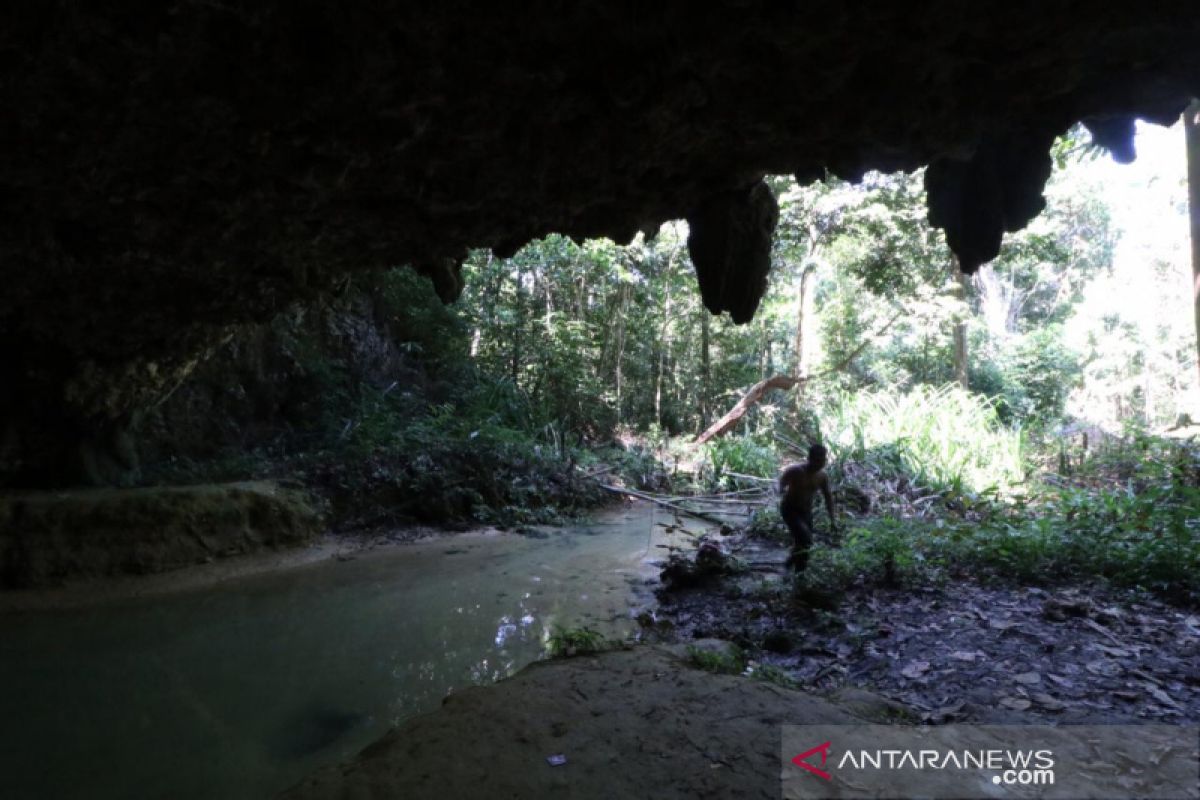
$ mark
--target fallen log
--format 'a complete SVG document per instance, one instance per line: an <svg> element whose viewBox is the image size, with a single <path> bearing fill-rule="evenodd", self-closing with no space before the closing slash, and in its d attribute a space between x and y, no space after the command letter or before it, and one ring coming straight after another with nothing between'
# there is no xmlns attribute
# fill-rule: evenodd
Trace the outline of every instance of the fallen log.
<svg viewBox="0 0 1200 800"><path fill-rule="evenodd" d="M795 441L783 435L776 433L773 437L788 449L793 451L803 457L807 457L807 448Z"/></svg>
<svg viewBox="0 0 1200 800"><path fill-rule="evenodd" d="M733 408L702 433L697 440L697 444L703 444L718 436L722 435L735 426L746 413L763 398L766 393L774 389L789 390L803 381L793 376L783 375L776 375L759 382L752 386Z"/></svg>
<svg viewBox="0 0 1200 800"><path fill-rule="evenodd" d="M775 483L776 479L743 474L726 470L722 474L726 476L730 476L739 479L771 484ZM761 489L757 489L757 491L762 491ZM750 490L742 490L745 491L752 491Z"/></svg>
<svg viewBox="0 0 1200 800"><path fill-rule="evenodd" d="M603 474L613 471L616 468L612 465L606 465L589 472L585 473L580 477L587 478L595 478Z"/></svg>
<svg viewBox="0 0 1200 800"><path fill-rule="evenodd" d="M693 510L662 499L651 494L625 488L602 484L598 484L603 489L610 492L634 497L648 501L677 512L695 517L717 525L726 525L727 521L706 513Z"/></svg>
<svg viewBox="0 0 1200 800"><path fill-rule="evenodd" d="M764 494L760 496L724 499L720 498L703 499L705 498L682 498L682 502L689 502L701 505L753 505L769 498Z"/></svg>
<svg viewBox="0 0 1200 800"><path fill-rule="evenodd" d="M748 489L732 492L707 495L679 495L665 496L655 495L658 499L671 503L679 503L684 502L697 503L702 505L706 503L729 504L735 504L758 500L760 496L770 493L766 487L752 487Z"/></svg>

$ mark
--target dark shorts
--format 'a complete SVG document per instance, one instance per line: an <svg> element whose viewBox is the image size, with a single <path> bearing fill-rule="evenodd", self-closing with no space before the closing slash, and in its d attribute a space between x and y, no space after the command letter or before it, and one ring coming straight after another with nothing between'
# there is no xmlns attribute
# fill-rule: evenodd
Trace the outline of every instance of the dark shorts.
<svg viewBox="0 0 1200 800"><path fill-rule="evenodd" d="M793 538L793 548L789 563L800 572L807 566L809 548L813 545L813 533L814 527L812 510L781 503L780 508L780 513Z"/></svg>

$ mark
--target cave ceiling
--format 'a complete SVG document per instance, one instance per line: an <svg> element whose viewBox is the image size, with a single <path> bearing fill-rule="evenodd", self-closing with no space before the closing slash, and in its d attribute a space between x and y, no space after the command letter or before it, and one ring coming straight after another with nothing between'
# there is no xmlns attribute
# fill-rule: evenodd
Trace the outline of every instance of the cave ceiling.
<svg viewBox="0 0 1200 800"><path fill-rule="evenodd" d="M491 4L265 0L257 3L50 2L10 6L0 29L2 122L0 252L0 378L75 407L80 414L117 413L153 394L236 323L265 319L295 301L314 297L354 271L407 263L427 275L446 301L462 290L457 266L470 248L488 247L503 255L548 232L625 241L670 219L686 218L702 297L710 310L749 320L766 285L777 207L761 176L793 173L800 181L926 166L930 214L968 271L994 256L1004 232L1018 230L1040 211L1052 139L1080 120L1120 159L1129 160L1133 117L1169 124L1200 89L1200 13L1194 3L969 2L606 2Z"/></svg>

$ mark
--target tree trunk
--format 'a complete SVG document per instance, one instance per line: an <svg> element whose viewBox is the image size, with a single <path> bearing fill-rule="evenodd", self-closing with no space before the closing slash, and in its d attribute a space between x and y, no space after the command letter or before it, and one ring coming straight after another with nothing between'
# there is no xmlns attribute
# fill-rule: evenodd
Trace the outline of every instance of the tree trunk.
<svg viewBox="0 0 1200 800"><path fill-rule="evenodd" d="M811 330L814 316L813 311L814 295L813 286L816 269L810 263L802 269L800 289L799 306L795 339L795 360L794 375L798 378L803 378L807 376L810 370L812 342Z"/></svg>
<svg viewBox="0 0 1200 800"><path fill-rule="evenodd" d="M964 309L954 323L953 332L953 361L955 380L964 390L969 389L968 374L967 326L966 312ZM955 282L953 296L960 300L965 307L967 301L969 277L961 269L958 261L955 257L951 262L951 268Z"/></svg>
<svg viewBox="0 0 1200 800"><path fill-rule="evenodd" d="M547 336L547 343L552 340L553 330L553 320L554 308L552 283L549 275L544 274L541 276L543 284L545 313L544 316L544 325Z"/></svg>
<svg viewBox="0 0 1200 800"><path fill-rule="evenodd" d="M707 427L710 415L709 400L710 366L710 324L708 311L702 308L701 312L701 362L699 394L699 403L701 415L701 425Z"/></svg>
<svg viewBox="0 0 1200 800"><path fill-rule="evenodd" d="M494 269L494 261L493 254L489 251L485 267L485 272L490 274L495 278L492 282L490 294L491 298L488 308L488 327L489 332L496 330L496 312L500 305L502 289L505 275L505 271L500 269Z"/></svg>
<svg viewBox="0 0 1200 800"><path fill-rule="evenodd" d="M499 307L504 278L504 271L494 268L494 256L489 250L484 270L484 274L491 277L489 292L490 296L490 302L486 302L487 310L487 316L486 325L476 325L471 354L472 358L476 357L480 351L482 342L482 330L486 329L489 333L489 337L494 336L497 329L496 319L497 311Z"/></svg>
<svg viewBox="0 0 1200 800"><path fill-rule="evenodd" d="M1197 365L1200 370L1200 100L1193 100L1183 115L1187 156L1189 209L1192 255L1194 319L1197 336Z"/></svg>
<svg viewBox="0 0 1200 800"><path fill-rule="evenodd" d="M628 284L622 284L618 291L619 295L618 338L615 367L616 413L618 427L622 423L622 365L626 341L626 323L625 316L628 297Z"/></svg>
<svg viewBox="0 0 1200 800"><path fill-rule="evenodd" d="M664 321L658 347L658 354L655 386L654 413L655 422L661 427L663 422L662 413L662 395L663 381L666 364L666 346L665 342L666 332L666 316L669 312L669 297L664 312Z"/></svg>
<svg viewBox="0 0 1200 800"><path fill-rule="evenodd" d="M514 327L511 356L511 376L514 387L519 387L519 379L522 356L522 337L524 322L524 304L523 273L518 270L516 277Z"/></svg>
<svg viewBox="0 0 1200 800"><path fill-rule="evenodd" d="M662 407L662 394L664 374L670 355L669 334L669 324L671 312L671 295L673 266L679 250L678 247L669 257L664 274L664 294L663 315L659 339L657 371L655 393L655 419L659 427L663 426Z"/></svg>

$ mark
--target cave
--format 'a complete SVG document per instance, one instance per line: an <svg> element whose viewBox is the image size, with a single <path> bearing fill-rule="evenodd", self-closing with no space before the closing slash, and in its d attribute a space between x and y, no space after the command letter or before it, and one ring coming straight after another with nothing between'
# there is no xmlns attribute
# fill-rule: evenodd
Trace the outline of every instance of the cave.
<svg viewBox="0 0 1200 800"><path fill-rule="evenodd" d="M1105 6L1069 2L757 0L490 4L262 0L254 5L186 0L167 4L53 1L6 8L0 34L0 98L7 110L0 166L0 593L70 579L140 575L310 542L323 534L322 514L294 486L247 482L190 488L144 485L140 470L148 439L142 423L235 341L283 316L360 301L346 286L402 266L427 279L441 302L452 305L464 291L463 262L480 249L504 258L548 234L623 244L684 219L696 290L707 313L751 324L772 279L772 246L781 210L768 176L793 176L799 184L923 168L929 223L941 230L961 272L974 274L1043 211L1055 140L1079 123L1116 162L1132 163L1137 120L1170 126L1200 92L1200 14L1190 2ZM357 714L315 706L278 739L278 752L306 756L365 724ZM603 656L616 675L656 676L676 662L660 654ZM853 697L830 706L797 704L823 721L860 720ZM307 791L289 774L295 797L342 791L342 775L327 770ZM534 671L520 679L533 691L567 692L576 685ZM746 702L767 714L774 689L756 687ZM380 360L394 358L394 343L375 337ZM359 782L375 781L369 748ZM450 711L469 719L473 694ZM317 396L297 414L320 410Z"/></svg>

